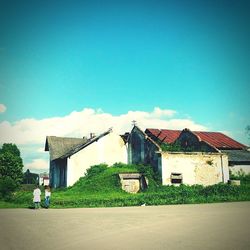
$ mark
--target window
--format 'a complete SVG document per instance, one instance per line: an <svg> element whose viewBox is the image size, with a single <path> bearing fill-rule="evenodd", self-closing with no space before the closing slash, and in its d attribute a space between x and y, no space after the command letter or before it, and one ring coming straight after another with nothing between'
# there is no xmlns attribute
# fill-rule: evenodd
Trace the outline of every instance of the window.
<svg viewBox="0 0 250 250"><path fill-rule="evenodd" d="M183 181L182 174L178 173L177 173L171 173L171 183L174 184L182 184L182 179Z"/></svg>

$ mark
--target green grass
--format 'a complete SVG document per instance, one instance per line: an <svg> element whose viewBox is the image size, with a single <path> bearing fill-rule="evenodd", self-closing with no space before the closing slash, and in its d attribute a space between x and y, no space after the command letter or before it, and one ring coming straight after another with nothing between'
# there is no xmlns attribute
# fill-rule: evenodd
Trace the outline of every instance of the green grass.
<svg viewBox="0 0 250 250"><path fill-rule="evenodd" d="M21 204L17 204L12 202L8 202L6 201L0 200L0 208L21 208L22 207ZM23 206L24 209L26 206Z"/></svg>
<svg viewBox="0 0 250 250"><path fill-rule="evenodd" d="M220 184L204 187L200 185L189 186L183 185L178 187L174 186L161 186L159 176L153 173L152 168L148 166L140 166L120 164L116 164L111 167L107 167L107 165L101 164L93 167L87 171L87 175L81 178L72 187L61 189L52 190L51 208L58 208L81 207L111 207L134 206L139 206L143 204L150 205L185 204L221 202L244 201L250 201L250 183L246 181L241 186L233 186L226 184ZM129 194L122 190L118 174L121 173L131 173L138 172L143 173L149 179L149 186L147 190L134 194ZM0 201L0 207L32 207L32 189L23 187L22 189L14 194L8 202Z"/></svg>

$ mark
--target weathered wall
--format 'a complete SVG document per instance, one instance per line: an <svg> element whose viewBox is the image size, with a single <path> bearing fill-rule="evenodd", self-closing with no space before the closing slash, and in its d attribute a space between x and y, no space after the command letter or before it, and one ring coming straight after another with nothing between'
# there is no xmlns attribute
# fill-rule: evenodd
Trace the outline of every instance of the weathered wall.
<svg viewBox="0 0 250 250"><path fill-rule="evenodd" d="M150 165L155 169L153 170L157 170L161 172L161 159L160 155L156 153L159 149L154 143L146 138L145 139L145 134L139 129L135 126L131 132L128 143L128 162L134 164L143 164Z"/></svg>
<svg viewBox="0 0 250 250"><path fill-rule="evenodd" d="M145 157L145 141L144 134L139 130L135 126L131 132L128 143L128 162L133 164L137 164L144 163Z"/></svg>
<svg viewBox="0 0 250 250"><path fill-rule="evenodd" d="M145 143L145 159L144 163L147 165L151 165L155 171L159 171L160 174L161 172L161 155L158 153L156 152L159 152L159 148L149 140L146 140Z"/></svg>
<svg viewBox="0 0 250 250"><path fill-rule="evenodd" d="M64 187L66 186L67 174L67 159L59 159L51 161L50 162L50 184L53 188Z"/></svg>
<svg viewBox="0 0 250 250"><path fill-rule="evenodd" d="M250 165L236 165L232 166L229 166L229 170L230 169L232 173L237 175L240 170L240 172L242 171L246 174L250 174Z"/></svg>
<svg viewBox="0 0 250 250"><path fill-rule="evenodd" d="M121 173L123 174L119 174L120 181L122 185L122 189L127 192L132 193L137 193L138 191L146 189L148 186L148 180L143 174L137 173Z"/></svg>
<svg viewBox="0 0 250 250"><path fill-rule="evenodd" d="M123 140L121 137L113 132L112 132L107 135L101 138L97 141L68 158L67 186L71 186L82 176L83 176L88 168L94 165L104 163L111 165L117 162L127 163L127 150Z"/></svg>
<svg viewBox="0 0 250 250"><path fill-rule="evenodd" d="M131 193L137 193L140 189L140 183L139 179L123 179L122 181L121 179L122 189L125 191Z"/></svg>
<svg viewBox="0 0 250 250"><path fill-rule="evenodd" d="M183 184L193 185L196 184L207 185L211 185L216 184L220 182L225 182L229 179L228 160L226 155L219 154L213 153L184 153L166 152L162 152L162 181L163 185L171 185L171 178L170 180L171 173L178 173L182 174L183 178Z"/></svg>

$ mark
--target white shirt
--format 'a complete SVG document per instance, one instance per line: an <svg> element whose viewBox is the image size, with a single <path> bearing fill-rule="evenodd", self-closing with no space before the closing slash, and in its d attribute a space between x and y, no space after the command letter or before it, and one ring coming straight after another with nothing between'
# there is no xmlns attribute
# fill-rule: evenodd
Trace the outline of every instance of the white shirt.
<svg viewBox="0 0 250 250"><path fill-rule="evenodd" d="M40 196L41 194L41 190L38 188L36 188L33 192L33 202L40 202L41 200Z"/></svg>
<svg viewBox="0 0 250 250"><path fill-rule="evenodd" d="M48 197L50 197L51 196L51 192L45 189L45 198Z"/></svg>

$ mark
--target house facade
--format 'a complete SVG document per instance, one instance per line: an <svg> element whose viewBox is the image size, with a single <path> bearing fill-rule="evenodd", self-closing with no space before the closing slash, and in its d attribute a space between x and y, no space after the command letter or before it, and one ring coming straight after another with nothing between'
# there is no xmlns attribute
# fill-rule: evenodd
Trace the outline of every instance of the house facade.
<svg viewBox="0 0 250 250"><path fill-rule="evenodd" d="M229 159L229 168L232 173L236 175L240 174L238 173L250 174L250 151L247 149L236 149L234 150L221 150L222 152L227 154Z"/></svg>
<svg viewBox="0 0 250 250"><path fill-rule="evenodd" d="M213 185L221 182L226 183L229 179L228 158L226 154L217 153L191 152L161 152L162 162L162 185L169 185L177 183L181 183L190 185L197 184L206 186L209 185Z"/></svg>
<svg viewBox="0 0 250 250"><path fill-rule="evenodd" d="M103 163L105 163L110 166L117 162L127 163L127 149L122 137L112 132L111 132L97 140L78 152L73 154L68 157L68 171L67 182L68 186L73 185L80 177L84 175L87 169L91 166Z"/></svg>
<svg viewBox="0 0 250 250"><path fill-rule="evenodd" d="M72 186L77 180L85 174L87 169L92 166L103 163L110 165L112 165L117 162L127 163L127 148L124 141L120 135L115 134L111 129L99 135L88 139L84 138L83 139L75 138L48 137L46 138L45 151L49 151L50 155L50 185L55 188Z"/></svg>
<svg viewBox="0 0 250 250"><path fill-rule="evenodd" d="M210 143L202 140L189 130L178 131L172 130L168 130L146 129L145 132L136 126L135 125L131 132L128 142L128 162L138 164L140 163L150 165L161 174L163 185L178 184L182 183L189 185L199 184L204 185L211 185L222 182L226 183L229 179L228 158L227 154L221 152ZM170 145L174 143L178 144L181 148L177 151L171 150L163 150L163 145Z"/></svg>
<svg viewBox="0 0 250 250"><path fill-rule="evenodd" d="M193 184L210 185L222 182L225 183L229 180L229 168L235 173L241 169L245 172L250 169L250 154L246 146L221 133L216 132L190 131L189 129L179 130L155 129L150 128L143 131L138 127L134 126L131 132L121 136L116 134L111 129L97 136L92 136L89 138L71 138L51 136L47 136L45 146L45 151L49 151L50 157L50 185L55 188L72 186L77 180L85 174L87 169L92 166L103 163L111 165L117 162L137 164L144 164L152 166L154 170L159 172L162 178L162 185L180 184L195 185Z"/></svg>
<svg viewBox="0 0 250 250"><path fill-rule="evenodd" d="M49 186L50 182L49 184L49 174L46 172L42 173L40 173L39 176L39 185L48 186Z"/></svg>

